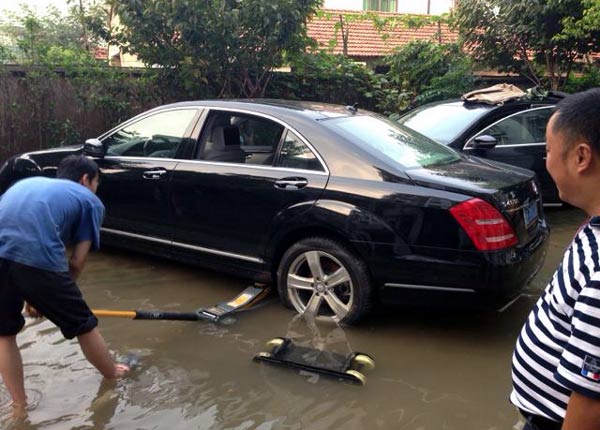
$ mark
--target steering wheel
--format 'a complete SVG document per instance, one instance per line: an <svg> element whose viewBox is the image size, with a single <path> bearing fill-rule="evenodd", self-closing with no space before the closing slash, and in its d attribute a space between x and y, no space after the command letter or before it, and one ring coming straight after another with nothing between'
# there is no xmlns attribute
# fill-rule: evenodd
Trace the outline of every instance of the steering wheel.
<svg viewBox="0 0 600 430"><path fill-rule="evenodd" d="M163 143L165 147L164 149L170 149L172 144L167 137L159 135L155 135L151 137L151 138L144 142L143 148L143 152L146 157L157 151L161 149L160 144ZM158 146L158 149L155 147Z"/></svg>

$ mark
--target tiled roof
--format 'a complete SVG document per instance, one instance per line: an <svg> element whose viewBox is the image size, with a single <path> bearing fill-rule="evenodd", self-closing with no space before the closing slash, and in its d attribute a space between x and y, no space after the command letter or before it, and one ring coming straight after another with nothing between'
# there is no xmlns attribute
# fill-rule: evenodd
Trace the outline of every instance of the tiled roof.
<svg viewBox="0 0 600 430"><path fill-rule="evenodd" d="M437 24L426 25L412 30L400 24L394 28L387 28L381 31L376 28L371 18L366 15L365 19L353 19L345 20L348 30L348 55L352 57L380 57L388 54L395 48L415 40L439 40L438 33L441 28L441 41L445 43L456 41L458 35L449 29L446 24L441 24L439 28ZM331 10L323 9L322 14L314 17L308 23L307 29L308 35L317 41L320 47L326 49L330 47L330 41L336 40L337 42L333 48L333 53L343 53L343 47L341 31L335 32L335 27L339 20L340 15L358 16L365 13L342 10ZM383 18L387 17L402 16L402 14L388 13L377 13Z"/></svg>

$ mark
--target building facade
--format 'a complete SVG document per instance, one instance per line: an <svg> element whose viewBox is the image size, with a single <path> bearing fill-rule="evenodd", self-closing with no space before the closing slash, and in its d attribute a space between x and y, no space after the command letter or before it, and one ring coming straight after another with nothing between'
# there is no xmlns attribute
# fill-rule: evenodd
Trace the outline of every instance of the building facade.
<svg viewBox="0 0 600 430"><path fill-rule="evenodd" d="M449 12L454 6L456 0L325 0L322 8L327 9L347 10L360 11L368 10L385 12L402 13L420 14L437 15Z"/></svg>

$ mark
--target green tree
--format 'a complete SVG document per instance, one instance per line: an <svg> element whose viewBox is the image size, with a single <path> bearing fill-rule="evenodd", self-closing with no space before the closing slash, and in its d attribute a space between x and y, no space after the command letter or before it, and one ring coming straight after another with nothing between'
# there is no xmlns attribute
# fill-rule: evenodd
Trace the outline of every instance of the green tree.
<svg viewBox="0 0 600 430"><path fill-rule="evenodd" d="M600 27L600 0L580 0L583 7L582 15L578 16L567 16L563 18L562 23L564 27L560 33L555 38L555 40L559 40L568 39L573 37L586 40L592 43L596 46L598 45L598 39L599 35L598 30Z"/></svg>
<svg viewBox="0 0 600 430"><path fill-rule="evenodd" d="M421 104L429 102L458 96L473 88L474 82L471 62L467 55L463 52L458 44L441 44L433 42L417 40L399 48L391 55L386 58L386 63L391 67L388 74L389 80L395 84L400 93L406 95L410 104Z"/></svg>
<svg viewBox="0 0 600 430"><path fill-rule="evenodd" d="M11 51L12 60L21 64L52 65L64 65L60 53L65 53L64 63L71 64L76 60L86 62L93 57L91 46L99 44L99 39L90 32L90 25L104 19L106 14L100 6L93 4L86 7L82 0L76 6L72 6L66 14L53 7L49 7L42 15L24 4L17 12L11 13L0 22L0 32L4 37L5 48Z"/></svg>
<svg viewBox="0 0 600 430"><path fill-rule="evenodd" d="M239 96L253 97L263 95L272 76L272 71L284 62L285 55L302 50L306 45L305 22L320 6L321 0L217 0L116 0L117 10L121 25L119 30L113 33L114 40L126 50L135 54L148 65L158 66L164 73L178 78L190 94L196 95L199 87L205 84L217 85L218 96Z"/></svg>
<svg viewBox="0 0 600 430"><path fill-rule="evenodd" d="M502 71L516 71L530 79L535 85L542 86L546 85L553 89L560 89L568 78L576 61L581 59L588 53L598 49L597 37L588 37L599 29L588 29L585 39L573 32L565 32L565 22L581 22L584 14L586 0L460 0L454 14L455 23L475 59L490 67L495 67Z"/></svg>

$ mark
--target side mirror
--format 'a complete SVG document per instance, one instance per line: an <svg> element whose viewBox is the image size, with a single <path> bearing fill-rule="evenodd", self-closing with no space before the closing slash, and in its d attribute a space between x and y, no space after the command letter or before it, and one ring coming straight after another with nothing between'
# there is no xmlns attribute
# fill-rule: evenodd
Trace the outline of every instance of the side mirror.
<svg viewBox="0 0 600 430"><path fill-rule="evenodd" d="M103 145L101 141L95 138L91 138L86 140L84 144L83 151L84 155L93 157L98 158L103 158L105 155L105 150Z"/></svg>
<svg viewBox="0 0 600 430"><path fill-rule="evenodd" d="M472 148L479 149L491 149L495 147L497 145L498 141L496 138L490 135L482 135L477 137L472 141L471 146Z"/></svg>

